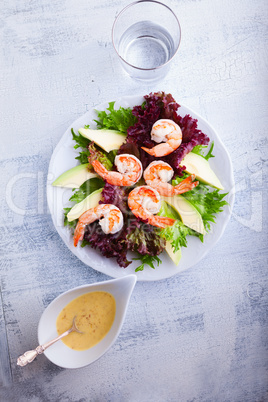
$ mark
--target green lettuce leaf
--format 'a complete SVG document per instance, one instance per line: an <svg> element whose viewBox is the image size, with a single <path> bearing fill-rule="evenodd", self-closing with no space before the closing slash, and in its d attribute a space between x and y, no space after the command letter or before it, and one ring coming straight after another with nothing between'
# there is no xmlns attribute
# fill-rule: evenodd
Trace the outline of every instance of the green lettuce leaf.
<svg viewBox="0 0 268 402"><path fill-rule="evenodd" d="M208 145L197 145L193 148L191 152L192 152L199 155L203 157L207 160L215 156L212 153L214 146L214 142L212 142L209 150L207 154L205 156L204 152L208 147Z"/></svg>
<svg viewBox="0 0 268 402"><path fill-rule="evenodd" d="M117 110L114 109L115 102L110 102L107 111L96 111L99 120L95 120L98 129L108 129L117 130L121 132L126 133L128 128L136 123L137 119L132 113L132 108L125 108L121 107ZM75 159L79 160L81 164L87 163L90 156L90 151L88 148L91 141L80 134L76 134L72 128L71 130L73 139L75 142L74 149L80 148L82 149L79 154ZM117 151L110 151L112 152L106 155L113 165L113 161ZM84 128L89 128L89 125L85 125ZM93 171L92 165L88 167ZM109 171L109 167L105 166Z"/></svg>
<svg viewBox="0 0 268 402"><path fill-rule="evenodd" d="M64 226L69 226L71 228L75 228L77 224L78 220L79 219L74 220L70 222L68 220L67 215L72 208L73 207L69 207L67 208L63 208L64 212Z"/></svg>
<svg viewBox="0 0 268 402"><path fill-rule="evenodd" d="M108 129L117 130L121 132L126 133L128 128L136 123L137 119L132 113L132 108L127 108L119 107L119 109L115 111L114 106L115 102L110 102L107 109L108 113L105 111L101 111L95 110L98 116L98 120L95 120L99 129Z"/></svg>
<svg viewBox="0 0 268 402"><path fill-rule="evenodd" d="M156 263L158 267L160 263L162 263L161 259L158 256L144 255L137 253L140 256L136 258L133 258L133 260L139 260L143 263L135 269L135 272L142 271L144 270L144 266L147 265L154 269L155 269L154 263L155 265Z"/></svg>
<svg viewBox="0 0 268 402"><path fill-rule="evenodd" d="M89 163L88 162L88 157L90 154L88 148L90 141L86 138L84 137L80 134L76 134L72 127L71 131L73 139L76 143L74 146L75 149L80 148L82 148L82 151L79 152L79 157L78 155L75 159L79 160L81 164ZM93 170L92 166L89 166L89 169Z"/></svg>
<svg viewBox="0 0 268 402"><path fill-rule="evenodd" d="M194 236L199 237L202 242L203 236L191 229L184 225L181 221L176 211L171 207L164 201L162 201L161 207L158 215L171 218L176 219L176 221L173 226L169 226L163 229L160 229L159 232L160 236L165 238L166 240L171 242L174 252L178 251L182 247L187 247L187 236L190 235Z"/></svg>
<svg viewBox="0 0 268 402"><path fill-rule="evenodd" d="M211 227L210 223L215 223L216 219L216 215L223 211L223 207L229 203L223 198L229 193L220 193L220 190L212 188L208 185L202 183L198 183L200 184L192 190L181 195L185 198L196 208L201 215L206 231L210 231ZM172 182L173 186L179 184L182 180L188 176L188 174L184 174L183 177L176 177Z"/></svg>

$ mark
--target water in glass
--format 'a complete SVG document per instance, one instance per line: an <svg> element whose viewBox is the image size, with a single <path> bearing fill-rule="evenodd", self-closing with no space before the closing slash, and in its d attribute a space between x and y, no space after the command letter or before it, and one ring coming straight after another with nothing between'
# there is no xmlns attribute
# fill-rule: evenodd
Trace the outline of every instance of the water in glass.
<svg viewBox="0 0 268 402"><path fill-rule="evenodd" d="M173 56L175 49L174 42L168 31L160 25L147 21L142 21L132 25L125 31L120 40L119 45L119 53L126 62L136 67L144 69L149 69L156 68L166 63Z"/></svg>

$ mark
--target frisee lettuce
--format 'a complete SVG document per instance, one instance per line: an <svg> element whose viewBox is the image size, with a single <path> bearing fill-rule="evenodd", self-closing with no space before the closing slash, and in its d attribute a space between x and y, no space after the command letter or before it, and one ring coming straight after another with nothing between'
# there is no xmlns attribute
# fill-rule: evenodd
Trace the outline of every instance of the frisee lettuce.
<svg viewBox="0 0 268 402"><path fill-rule="evenodd" d="M69 226L71 228L75 228L78 222L78 219L74 220L70 222L68 220L67 216L70 211L73 208L71 207L66 207L68 208L63 208L64 212L64 226Z"/></svg>
<svg viewBox="0 0 268 402"><path fill-rule="evenodd" d="M161 259L158 256L144 255L137 253L139 255L137 258L133 258L133 260L139 260L143 263L135 269L135 272L142 271L144 270L144 266L147 265L154 269L155 269L154 263L155 265L156 263L158 267L160 263L162 263Z"/></svg>
<svg viewBox="0 0 268 402"><path fill-rule="evenodd" d="M208 145L197 145L193 148L191 152L199 155L203 157L204 157L204 159L208 160L213 157L215 157L212 153L214 146L214 140L211 144L210 148L207 154L205 156L204 152L208 147Z"/></svg>
<svg viewBox="0 0 268 402"><path fill-rule="evenodd" d="M94 120L97 124L97 129L110 129L117 130L121 132L126 133L128 128L136 123L137 119L132 113L132 108L127 108L119 107L119 109L115 111L114 106L115 102L110 102L107 109L108 113L105 111L101 111L95 110L98 116L98 120Z"/></svg>
<svg viewBox="0 0 268 402"><path fill-rule="evenodd" d="M210 222L215 223L216 217L217 214L223 211L223 207L229 203L223 199L229 193L219 193L218 189L211 191L211 187L204 184L199 184L196 188L191 191L182 195L198 210L198 212L201 214L205 229L209 231L211 228Z"/></svg>
<svg viewBox="0 0 268 402"><path fill-rule="evenodd" d="M161 207L158 215L160 216L169 217L175 219L176 221L172 226L168 226L164 229L160 229L159 232L160 236L166 239L166 241L170 241L173 248L174 253L182 247L187 247L187 236L190 235L194 236L199 237L202 242L203 236L195 231L184 225L181 221L176 211L164 201L162 201Z"/></svg>
<svg viewBox="0 0 268 402"><path fill-rule="evenodd" d="M128 128L136 123L137 119L132 113L132 108L125 108L121 107L117 110L114 109L115 102L110 102L107 111L101 111L95 110L99 119L94 120L97 124L97 129L106 129L117 130L121 132L126 133ZM90 140L82 136L80 133L76 134L72 128L71 130L73 139L76 143L74 146L75 149L82 148L82 150L76 158L82 164L87 163L90 156L90 150L88 149L90 144ZM108 159L113 163L117 150L109 152L111 153L107 154ZM112 168L107 167L104 162L104 165L108 170ZM85 125L84 128L89 128L89 125ZM98 159L102 164L103 162L99 158ZM102 149L101 152L105 152ZM94 145L96 149L96 145L94 144Z"/></svg>
<svg viewBox="0 0 268 402"><path fill-rule="evenodd" d="M87 138L83 137L80 133L76 134L72 127L71 131L73 139L76 143L74 146L74 149L81 148L82 148L82 151L79 152L79 157L78 155L75 159L80 160L78 161L82 164L88 163L88 157L90 154L88 148L88 146L90 142Z"/></svg>
<svg viewBox="0 0 268 402"><path fill-rule="evenodd" d="M209 231L211 227L210 222L215 223L216 215L223 211L223 207L229 203L223 199L229 193L220 193L218 189L213 189L208 185L199 182L199 185L192 190L181 195L190 202L197 210L201 215L206 231ZM174 186L178 184L189 175L185 173L182 177L177 176L172 182Z"/></svg>

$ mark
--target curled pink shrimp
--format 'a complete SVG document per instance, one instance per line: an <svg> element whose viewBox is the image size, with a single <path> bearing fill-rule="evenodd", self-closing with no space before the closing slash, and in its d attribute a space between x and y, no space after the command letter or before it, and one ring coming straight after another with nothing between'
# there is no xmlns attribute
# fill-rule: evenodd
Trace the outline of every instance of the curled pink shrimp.
<svg viewBox="0 0 268 402"><path fill-rule="evenodd" d="M121 186L130 186L134 184L139 181L142 175L142 170L143 172L142 166L140 160L133 155L129 154L122 154L115 157L115 164L118 171L109 171L97 160L92 162L95 172L99 174L102 178L112 185Z"/></svg>
<svg viewBox="0 0 268 402"><path fill-rule="evenodd" d="M152 156L159 157L167 155L171 153L179 147L182 141L182 132L180 128L174 121L167 119L161 119L156 121L153 126L151 132L151 139L159 144L150 149L142 146L143 151L144 150Z"/></svg>
<svg viewBox="0 0 268 402"><path fill-rule="evenodd" d="M154 188L158 191L160 195L167 196L171 196L184 193L191 190L199 184L199 182L195 181L195 175L191 175L175 186L173 186L168 182L172 179L174 172L172 168L168 163L161 161L152 161L145 170L143 176L145 180L146 184Z"/></svg>
<svg viewBox="0 0 268 402"><path fill-rule="evenodd" d="M153 188L149 186L139 186L130 192L128 198L128 203L129 207L134 215L139 218L143 220L148 220L148 223L152 225L157 227L164 228L167 226L171 226L175 223L174 219L166 217L156 216L154 214L158 213L160 209L161 205L161 201L159 193Z"/></svg>
<svg viewBox="0 0 268 402"><path fill-rule="evenodd" d="M101 226L104 233L109 234L109 233L113 234L117 232L122 229L123 225L123 217L122 213L119 208L112 204L100 204L95 207L88 210L81 215L75 229L74 236L74 246L76 247L79 241L83 239L85 231L86 225L87 225L101 218L104 218L99 221L99 223Z"/></svg>

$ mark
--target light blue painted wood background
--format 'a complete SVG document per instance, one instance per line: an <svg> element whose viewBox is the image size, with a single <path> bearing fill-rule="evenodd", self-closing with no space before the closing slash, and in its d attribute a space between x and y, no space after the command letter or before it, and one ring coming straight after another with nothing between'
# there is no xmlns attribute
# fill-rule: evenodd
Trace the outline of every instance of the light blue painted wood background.
<svg viewBox="0 0 268 402"><path fill-rule="evenodd" d="M13 1L0 3L0 95L1 159L0 194L1 227L0 236L1 257L0 342L0 397L1 401L237 401L268 401L267 270L267 119L267 1L231 0L170 0L167 4L173 8L181 22L182 38L180 50L167 77L157 84L137 83L123 73L112 47L110 34L114 16L129 2L96 0L86 1L43 0ZM58 368L42 356L25 368L16 367L16 359L22 352L37 346L37 326L42 311L56 296L74 286L109 278L86 266L69 252L54 229L46 204L45 187L48 164L54 148L68 126L87 110L104 101L131 94L144 94L158 90L171 92L177 101L188 106L207 119L218 131L229 151L233 162L236 184L236 200L232 218L220 242L201 262L189 270L167 280L137 284L120 337L110 351L91 366L73 371Z"/></svg>

